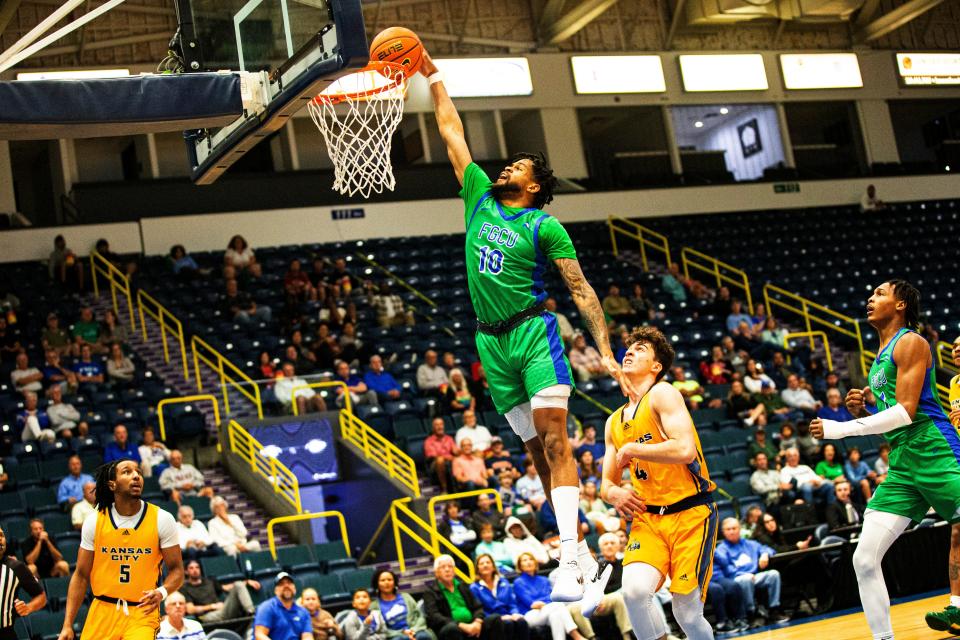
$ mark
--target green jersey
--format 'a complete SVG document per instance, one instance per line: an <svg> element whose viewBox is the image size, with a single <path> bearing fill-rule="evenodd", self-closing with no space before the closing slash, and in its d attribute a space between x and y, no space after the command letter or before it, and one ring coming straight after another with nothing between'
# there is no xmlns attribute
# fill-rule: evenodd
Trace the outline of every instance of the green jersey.
<svg viewBox="0 0 960 640"><path fill-rule="evenodd" d="M576 252L566 231L555 218L536 208L520 209L501 205L491 194L491 180L480 167L472 163L465 168L460 195L464 201L466 234L465 247L467 276L471 300L478 320L489 324L505 320L545 300L544 278L549 261L561 258L577 259Z"/></svg>

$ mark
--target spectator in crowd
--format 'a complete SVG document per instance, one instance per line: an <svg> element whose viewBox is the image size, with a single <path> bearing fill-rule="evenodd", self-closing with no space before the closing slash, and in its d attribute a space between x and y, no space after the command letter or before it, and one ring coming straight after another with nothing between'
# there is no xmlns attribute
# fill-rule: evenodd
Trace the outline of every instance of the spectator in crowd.
<svg viewBox="0 0 960 640"><path fill-rule="evenodd" d="M764 407L766 417L773 422L781 422L789 420L794 421L800 421L804 419L804 413L800 410L789 407L783 400L780 394L778 394L775 387L772 382L763 381L758 400Z"/></svg>
<svg viewBox="0 0 960 640"><path fill-rule="evenodd" d="M742 381L734 380L731 384L727 399L727 415L732 419L742 420L747 427L755 426L764 427L767 423L765 404L760 403L755 396L747 392Z"/></svg>
<svg viewBox="0 0 960 640"><path fill-rule="evenodd" d="M382 403L399 400L402 393L402 387L390 373L385 370L382 359L380 355L374 354L369 358L369 367L367 371L364 375L363 380L367 387L376 394L379 402Z"/></svg>
<svg viewBox="0 0 960 640"><path fill-rule="evenodd" d="M596 348L587 344L586 339L582 333L576 333L573 340L572 346L568 354L571 365L581 383L607 375L607 371Z"/></svg>
<svg viewBox="0 0 960 640"><path fill-rule="evenodd" d="M518 497L526 503L530 504L535 509L539 509L546 499L545 491L541 480L531 459L528 456L524 462L524 475L518 479L516 486L516 490Z"/></svg>
<svg viewBox="0 0 960 640"><path fill-rule="evenodd" d="M851 497L851 485L847 480L842 479L832 484L836 500L826 506L824 516L831 532L844 527L859 525L863 520L863 507L854 503Z"/></svg>
<svg viewBox="0 0 960 640"><path fill-rule="evenodd" d="M413 311L407 308L400 296L393 292L389 282L382 282L376 292L370 296L370 304L374 309L379 327L401 326L413 326L415 322Z"/></svg>
<svg viewBox="0 0 960 640"><path fill-rule="evenodd" d="M289 345L295 348L298 361L301 357L315 363L316 357L314 353L304 341L303 332L299 329L292 331Z"/></svg>
<svg viewBox="0 0 960 640"><path fill-rule="evenodd" d="M580 611L560 602L551 602L551 585L549 579L545 576L538 575L538 562L531 553L521 553L517 560L517 567L520 572L513 584L519 611L523 612L528 625L533 628L550 626L552 640L564 640L568 634L575 640L594 637L593 629L589 622L579 614L577 622L573 620L572 611Z"/></svg>
<svg viewBox="0 0 960 640"><path fill-rule="evenodd" d="M832 389L838 391L841 398L845 398L848 390L845 384L841 380L838 374L834 371L828 371L824 377L824 393L828 393Z"/></svg>
<svg viewBox="0 0 960 640"><path fill-rule="evenodd" d="M275 367L278 361L272 358L269 352L265 351L262 351L259 357L258 370L261 376L266 379L271 380L277 376L277 370Z"/></svg>
<svg viewBox="0 0 960 640"><path fill-rule="evenodd" d="M471 555L477 543L477 532L470 525L470 521L463 518L460 509L459 502L451 501L444 504L444 514L438 525L438 532L450 541L467 556Z"/></svg>
<svg viewBox="0 0 960 640"><path fill-rule="evenodd" d="M61 480L58 486L57 493L57 501L63 511L70 511L74 505L83 500L84 494L84 486L90 482L94 482L94 478L90 474L83 473L82 462L78 455L72 455L68 460L68 475Z"/></svg>
<svg viewBox="0 0 960 640"><path fill-rule="evenodd" d="M613 616L617 627L624 640L630 640L632 629L622 592L622 578L623 572L622 559L619 554L620 548L618 536L610 531L601 535L598 540L601 566L609 565L613 567L611 573L604 590L604 595L591 618ZM655 606L665 622L665 616L661 605L658 599L654 597Z"/></svg>
<svg viewBox="0 0 960 640"><path fill-rule="evenodd" d="M564 344L569 346L573 340L575 332L568 318L562 313L557 310L557 304L554 298L550 297L545 300L545 307L547 311L554 314L557 320L558 331Z"/></svg>
<svg viewBox="0 0 960 640"><path fill-rule="evenodd" d="M85 305L81 309L79 319L73 324L71 333L73 338L76 350L80 351L84 345L90 346L92 352L101 353L103 349L99 342L100 330L100 324L95 320L94 313L91 307Z"/></svg>
<svg viewBox="0 0 960 640"><path fill-rule="evenodd" d="M155 640L206 640L207 637L201 623L195 620L185 618L187 607L184 595L178 591L168 595L164 601L166 615L162 618L158 632Z"/></svg>
<svg viewBox="0 0 960 640"><path fill-rule="evenodd" d="M621 522L615 508L607 504L600 498L596 480L585 480L582 484L581 497L579 505L580 511L584 513L587 519L598 533L613 532L621 528Z"/></svg>
<svg viewBox="0 0 960 640"><path fill-rule="evenodd" d="M756 468L750 476L750 485L753 493L761 497L768 509L776 509L783 497L783 492L792 490L793 486L791 482L781 480L780 473L769 467L769 458L766 453L761 451L753 458Z"/></svg>
<svg viewBox="0 0 960 640"><path fill-rule="evenodd" d="M584 481L591 479L598 480L601 476L601 465L594 457L591 449L584 449L577 457L577 466L580 479Z"/></svg>
<svg viewBox="0 0 960 640"><path fill-rule="evenodd" d="M259 541L248 537L248 531L239 515L228 513L228 504L224 498L217 496L211 499L210 504L213 516L208 522L208 530L213 542L223 550L227 555L234 556L238 553L255 552L261 549Z"/></svg>
<svg viewBox="0 0 960 640"><path fill-rule="evenodd" d="M477 405L476 408L482 410L492 409L493 407L485 371L481 363L478 361L471 364L471 380L467 382L470 384L472 394L476 400Z"/></svg>
<svg viewBox="0 0 960 640"><path fill-rule="evenodd" d="M504 542L495 538L494 528L492 524L488 523L484 523L478 529L480 541L473 551L479 565L481 556L488 556L495 565L495 570L507 573L513 572L514 568L514 559L510 554ZM478 599L483 600L478 594ZM485 606L485 611L490 612Z"/></svg>
<svg viewBox="0 0 960 640"><path fill-rule="evenodd" d="M496 481L504 472L514 477L519 477L520 474L514 466L512 457L509 452L505 450L502 438L498 436L493 436L490 441L490 448L485 458L485 463L487 470L487 475Z"/></svg>
<svg viewBox="0 0 960 640"><path fill-rule="evenodd" d="M668 271L661 276L661 288L669 295L673 298L674 302L680 303L686 301L687 294L686 290L681 282L679 267L676 263L671 263L668 268Z"/></svg>
<svg viewBox="0 0 960 640"><path fill-rule="evenodd" d="M59 319L56 313L51 313L47 315L46 325L41 334L41 340L44 350L53 350L62 356L69 355L75 353L72 341L67 331L59 326Z"/></svg>
<svg viewBox="0 0 960 640"><path fill-rule="evenodd" d="M15 390L21 393L30 392L39 393L43 388L43 373L35 367L29 366L28 355L24 352L20 352L16 357L16 367L10 374L10 378Z"/></svg>
<svg viewBox="0 0 960 640"><path fill-rule="evenodd" d="M275 597L262 602L256 609L254 617L254 640L313 640L310 614L302 607L295 603L296 585L292 576L282 570L276 577L274 591Z"/></svg>
<svg viewBox="0 0 960 640"><path fill-rule="evenodd" d="M843 478L843 461L842 456L837 450L835 445L828 442L823 446L822 453L824 458L818 462L815 468L817 475L831 483Z"/></svg>
<svg viewBox="0 0 960 640"><path fill-rule="evenodd" d="M595 461L602 461L605 453L605 443L597 438L597 430L595 426L591 424L585 424L583 427L582 437L573 448L577 457L585 450L590 450L593 455Z"/></svg>
<svg viewBox="0 0 960 640"><path fill-rule="evenodd" d="M889 469L889 461L890 445L885 442L878 446L878 457L874 464L874 469L876 473L876 483L880 484L886 479Z"/></svg>
<svg viewBox="0 0 960 640"><path fill-rule="evenodd" d="M83 499L74 504L70 512L71 518L71 523L75 531L81 531L83 523L87 517L97 512L96 507L96 482L90 481L83 485Z"/></svg>
<svg viewBox="0 0 960 640"><path fill-rule="evenodd" d="M104 370L102 365L93 359L91 344L83 344L80 348L80 357L78 361L74 363L72 369L76 375L77 380L80 392L85 393L93 393L99 391L105 380Z"/></svg>
<svg viewBox="0 0 960 640"><path fill-rule="evenodd" d="M826 393L826 397L827 401L826 405L820 407L817 413L817 417L842 422L854 419L843 403L843 399L839 390L834 388L829 388Z"/></svg>
<svg viewBox="0 0 960 640"><path fill-rule="evenodd" d="M340 334L338 338L338 343L341 350L341 358L352 363L368 357L368 351L363 340L359 339L356 333L356 326L355 321L348 320L343 323Z"/></svg>
<svg viewBox="0 0 960 640"><path fill-rule="evenodd" d="M887 207L886 203L877 197L877 191L875 185L871 184L867 186L865 193L861 196L860 205L860 209L862 213L886 211Z"/></svg>
<svg viewBox="0 0 960 640"><path fill-rule="evenodd" d="M170 451L169 467L160 474L159 481L161 489L165 492L169 492L171 500L179 504L184 496L197 496L209 498L213 498L213 488L204 486L204 475L191 464L183 462L183 456L181 451L175 449Z"/></svg>
<svg viewBox="0 0 960 640"><path fill-rule="evenodd" d="M504 625L499 615L485 615L482 606L476 599L468 586L455 577L453 557L444 554L437 557L434 562L434 572L436 581L428 585L423 595L425 612L428 626L433 630L439 640L465 640L474 636L480 640L505 640Z"/></svg>
<svg viewBox="0 0 960 640"><path fill-rule="evenodd" d="M769 315L765 320L762 331L760 333L760 338L762 343L772 349L784 350L784 342L788 333L787 330L781 327L776 319Z"/></svg>
<svg viewBox="0 0 960 640"><path fill-rule="evenodd" d="M50 279L64 286L75 287L78 292L84 292L84 274L83 263L68 246L63 235L57 235L54 240L54 248L48 258L48 269Z"/></svg>
<svg viewBox="0 0 960 640"><path fill-rule="evenodd" d="M191 559L221 555L222 551L214 542L205 526L199 520L195 519L193 509L188 505L181 505L178 510L178 522L179 542L184 558Z"/></svg>
<svg viewBox="0 0 960 640"><path fill-rule="evenodd" d="M762 364L751 358L746 363L746 374L743 379L744 386L749 393L754 394L759 394L762 390L763 384L768 383L774 390L776 387L774 382L769 376L764 373Z"/></svg>
<svg viewBox="0 0 960 640"><path fill-rule="evenodd" d="M0 363L15 362L17 354L23 349L18 336L17 332L10 328L5 316L0 315Z"/></svg>
<svg viewBox="0 0 960 640"><path fill-rule="evenodd" d="M791 448L798 447L798 442L792 422L784 422L780 428L779 451L779 456L781 459L785 458L786 451Z"/></svg>
<svg viewBox="0 0 960 640"><path fill-rule="evenodd" d="M786 405L792 409L799 411L807 418L811 418L816 417L818 411L822 406L807 389L801 387L799 378L796 374L792 374L787 377L787 388L781 392L781 397Z"/></svg>
<svg viewBox="0 0 960 640"><path fill-rule="evenodd" d="M779 452L775 445L767 439L766 431L764 427L757 427L754 433L754 439L748 444L748 461L751 467L756 467L755 457L760 453L764 453L767 457L769 461L777 461L779 456Z"/></svg>
<svg viewBox="0 0 960 640"><path fill-rule="evenodd" d="M311 353L308 357L301 348L296 344L290 344L286 346L283 354L285 361L290 362L294 367L294 371L296 375L309 375L313 373L315 369L316 356ZM293 340L300 331L294 331L292 338Z"/></svg>
<svg viewBox="0 0 960 640"><path fill-rule="evenodd" d="M28 390L24 395L24 408L17 413L17 427L21 429L21 441L26 442L38 440L53 442L57 436L51 427L50 417L42 408L38 408L38 401L37 394Z"/></svg>
<svg viewBox="0 0 960 640"><path fill-rule="evenodd" d="M294 364L288 361L282 365L282 377L278 378L273 389L276 400L284 407L285 411L290 412L294 400L293 394L296 387L296 400L298 407L298 414L301 415L312 412L323 412L327 410L325 401L314 389L306 387L307 383L304 379L296 377Z"/></svg>
<svg viewBox="0 0 960 640"><path fill-rule="evenodd" d="M726 317L725 324L728 332L735 335L741 331L740 322L746 322L752 334L753 321L751 316L744 312L742 302L737 299L733 299L730 304L729 313Z"/></svg>
<svg viewBox="0 0 960 640"><path fill-rule="evenodd" d="M503 512L497 509L492 493L484 493L476 497L476 506L471 515L470 522L470 526L478 532L484 524L491 524L495 529L496 538L502 538L504 534L504 526L506 518Z"/></svg>
<svg viewBox="0 0 960 640"><path fill-rule="evenodd" d="M43 376L43 385L47 387L49 395L55 387L68 394L74 392L78 389L78 383L76 373L62 364L60 355L55 349L47 349L45 352L45 362L42 370Z"/></svg>
<svg viewBox="0 0 960 640"><path fill-rule="evenodd" d="M764 513L761 519L760 524L752 537L755 541L762 545L772 548L778 553L782 553L809 548L813 540L813 536L809 535L804 539L792 543L787 541L781 528L773 515L769 513Z"/></svg>
<svg viewBox="0 0 960 640"><path fill-rule="evenodd" d="M452 413L458 413L470 410L472 411L476 409L476 401L471 392L470 387L462 370L455 367L449 371L449 381L444 398L447 410Z"/></svg>
<svg viewBox="0 0 960 640"><path fill-rule="evenodd" d="M457 489L461 491L471 491L488 486L488 479L483 458L474 452L472 442L469 438L465 438L459 443L460 454L454 457L451 467L451 473L456 481Z"/></svg>
<svg viewBox="0 0 960 640"><path fill-rule="evenodd" d="M329 271L328 284L331 286L334 296L339 299L348 298L352 295L353 291L358 288L358 281L349 271L345 258L337 258L334 262L334 267Z"/></svg>
<svg viewBox="0 0 960 640"><path fill-rule="evenodd" d="M758 505L754 505L749 506L741 522L741 534L745 537L752 539L754 531L759 525L763 509Z"/></svg>
<svg viewBox="0 0 960 640"><path fill-rule="evenodd" d="M302 269L302 265L299 259L294 258L290 263L288 270L284 277L284 289L288 302L301 303L310 300L316 300L317 296L316 291L313 287L307 273Z"/></svg>
<svg viewBox="0 0 960 640"><path fill-rule="evenodd" d="M316 589L309 587L303 590L300 599L300 605L309 612L313 633L313 640L343 640L344 635L342 630L331 613L322 608L320 597Z"/></svg>
<svg viewBox="0 0 960 640"><path fill-rule="evenodd" d="M690 410L694 411L699 409L703 399L704 389L696 379L687 379L686 373L682 367L677 366L672 369L673 379L672 386L680 392Z"/></svg>
<svg viewBox="0 0 960 640"><path fill-rule="evenodd" d="M386 640L386 623L380 611L371 611L371 596L367 589L362 588L354 591L352 598L352 609L342 612L338 616L345 640Z"/></svg>
<svg viewBox="0 0 960 640"><path fill-rule="evenodd" d="M464 439L469 439L473 444L474 451L481 455L485 454L490 449L492 442L492 436L488 428L482 425L478 425L475 412L471 409L468 409L463 412L463 424L457 431L455 435L455 440L458 447L461 446Z"/></svg>
<svg viewBox="0 0 960 640"><path fill-rule="evenodd" d="M770 346L762 343L759 337L754 331L751 322L747 320L741 320L737 328L733 333L733 337L734 343L738 349L746 352L755 358L765 359L773 349Z"/></svg>
<svg viewBox="0 0 960 640"><path fill-rule="evenodd" d="M499 484L498 490L505 512L515 512L517 508L522 507L523 504L518 497L514 488L514 482L519 473L515 471L503 471L497 476Z"/></svg>
<svg viewBox="0 0 960 640"><path fill-rule="evenodd" d="M424 358L424 362L418 367L416 376L417 380L417 386L422 395L435 397L441 400L444 395L449 382L447 371L437 363L437 352L431 349L426 351Z"/></svg>
<svg viewBox="0 0 960 640"><path fill-rule="evenodd" d="M621 328L620 335L620 344L614 354L614 357L618 364L622 364L622 362L630 345L630 333L625 328ZM613 333L612 329L610 333Z"/></svg>
<svg viewBox="0 0 960 640"><path fill-rule="evenodd" d="M397 576L391 571L384 568L374 573L372 584L372 591L378 596L371 602L371 610L380 612L385 620L387 631L387 638L402 638L406 640L437 640L427 626L425 618L413 597L407 593L398 591Z"/></svg>
<svg viewBox="0 0 960 640"><path fill-rule="evenodd" d="M134 382L135 378L136 367L130 358L123 353L120 343L115 342L110 345L109 356L107 360L107 373L113 386L124 388L129 386Z"/></svg>
<svg viewBox="0 0 960 640"><path fill-rule="evenodd" d="M761 302L754 305L754 312L751 318L755 333L760 333L764 327L768 316L767 315L765 304Z"/></svg>
<svg viewBox="0 0 960 640"><path fill-rule="evenodd" d="M530 637L529 627L524 617L519 611L515 595L511 583L500 575L495 557L488 553L479 553L476 559L476 571L477 579L470 587L471 592L482 607L485 615L499 615L503 623L506 637L521 640L526 640ZM512 571L513 566L512 559L508 570Z"/></svg>
<svg viewBox="0 0 960 640"><path fill-rule="evenodd" d="M550 540L552 538L558 538L559 534L556 516L551 503L549 501L545 501L537 513L537 522L538 534L553 547L557 548L560 539ZM580 510L578 504L578 524L581 534L585 535L590 533L590 524L582 510Z"/></svg>
<svg viewBox="0 0 960 640"><path fill-rule="evenodd" d="M797 427L797 446L801 453L801 458L806 462L812 464L822 457L820 441L811 434L808 421L800 421Z"/></svg>
<svg viewBox="0 0 960 640"><path fill-rule="evenodd" d="M643 323L654 319L656 311L655 305L648 297L643 286L639 283L635 283L632 290L632 294L629 301L633 312L638 322Z"/></svg>
<svg viewBox="0 0 960 640"><path fill-rule="evenodd" d="M530 553L541 566L550 563L550 557L547 547L531 533L525 524L518 517L511 516L507 519L505 528L506 534L504 541L511 558L517 558L523 553Z"/></svg>
<svg viewBox="0 0 960 640"><path fill-rule="evenodd" d="M109 351L110 346L114 343L126 344L129 340L129 333L126 326L118 321L117 314L111 309L107 309L104 313L104 318L101 324L100 337L100 343L104 350Z"/></svg>
<svg viewBox="0 0 960 640"><path fill-rule="evenodd" d="M346 384L346 389L340 386L335 387L336 399L337 406L344 407L346 394L349 394L352 406L368 405L377 407L379 402L376 392L370 389L358 375L351 372L349 364L342 360L337 365L334 380Z"/></svg>
<svg viewBox="0 0 960 640"><path fill-rule="evenodd" d="M714 345L711 350L711 354L710 359L701 361L699 367L701 375L706 383L711 384L729 384L733 378L734 371L731 363L727 360L722 347L719 345Z"/></svg>
<svg viewBox="0 0 960 640"><path fill-rule="evenodd" d="M142 461L137 447L128 441L128 431L125 425L119 424L115 426L113 431L114 441L105 447L103 458L104 463L112 462L116 460L130 459L136 461L139 465Z"/></svg>
<svg viewBox="0 0 960 640"><path fill-rule="evenodd" d="M793 490L799 493L803 501L810 505L814 504L814 498L821 503L828 503L833 501L834 495L832 483L826 481L817 474L808 465L800 464L800 455L798 449L792 448L785 451L785 463L780 472L781 484L791 484Z"/></svg>
<svg viewBox="0 0 960 640"><path fill-rule="evenodd" d="M96 241L94 249L95 253L99 255L115 266L119 266L121 261L120 256L112 251L108 242L105 238L101 238Z"/></svg>
<svg viewBox="0 0 960 640"><path fill-rule="evenodd" d="M239 580L226 584L221 584L217 579L204 576L200 562L196 559L189 559L185 565L185 579L180 591L185 597L187 614L195 617L205 624L213 624L232 619L252 615L255 610L250 590L259 591L260 583L254 580ZM220 600L221 595L226 593L225 601Z"/></svg>
<svg viewBox="0 0 960 640"><path fill-rule="evenodd" d="M197 277L201 272L200 268L192 256L188 255L186 250L183 245L178 244L171 247L168 258L170 267L174 275L182 279L187 280Z"/></svg>
<svg viewBox="0 0 960 640"><path fill-rule="evenodd" d="M11 490L11 486L9 484L9 474L5 470L2 464L0 464L0 493L7 492Z"/></svg>
<svg viewBox="0 0 960 640"><path fill-rule="evenodd" d="M45 529L43 521L39 518L32 518L29 523L29 534L21 543L20 548L22 557L29 570L39 579L62 577L69 576L69 565Z"/></svg>
<svg viewBox="0 0 960 640"><path fill-rule="evenodd" d="M713 610L716 623L714 628L718 633L739 634L749 629L750 625L746 619L747 614L741 590L735 580L725 577L716 570L712 572L710 581L707 587L707 598ZM654 596L653 603L659 603L658 599Z"/></svg>
<svg viewBox="0 0 960 640"><path fill-rule="evenodd" d="M449 373L455 368L457 368L457 364L456 357L451 351L447 351L442 354L441 361L441 365L447 372L449 378Z"/></svg>
<svg viewBox="0 0 960 640"><path fill-rule="evenodd" d="M155 474L158 478L168 466L171 453L164 443L156 439L152 427L145 427L142 431L141 445L137 448L141 459L141 472L144 477L153 477Z"/></svg>
<svg viewBox="0 0 960 640"><path fill-rule="evenodd" d="M770 557L776 554L775 550L752 540L741 538L740 522L735 518L725 518L722 524L723 539L718 544L715 551L715 571L719 571L722 576L734 580L741 589L748 616L753 619L756 627L769 622L777 623L789 620L780 610L781 575L776 569L768 569ZM768 615L760 616L756 603L755 592L758 587L766 591L769 608Z"/></svg>
<svg viewBox="0 0 960 640"><path fill-rule="evenodd" d="M844 470L843 475L851 484L854 489L854 495L857 502L867 503L872 496L872 488L877 479L877 474L862 460L861 453L858 447L854 446L847 449L847 458L843 468Z"/></svg>
<svg viewBox="0 0 960 640"><path fill-rule="evenodd" d="M608 290L608 294L602 299L602 307L605 314L618 323L624 323L632 326L636 323L637 319L629 300L625 297L621 295L619 287L615 284L611 284Z"/></svg>
<svg viewBox="0 0 960 640"><path fill-rule="evenodd" d="M744 376L746 372L746 365L749 359L749 354L745 351L737 349L732 336L726 335L721 338L721 347L724 353L724 357L728 360L733 368L734 372Z"/></svg>
<svg viewBox="0 0 960 640"><path fill-rule="evenodd" d="M224 262L225 266L233 270L229 272L235 276L245 272L253 277L258 278L261 274L260 266L256 259L254 251L243 237L239 235L235 235L230 240L224 255Z"/></svg>
<svg viewBox="0 0 960 640"><path fill-rule="evenodd" d="M444 432L445 423L443 417L437 417L432 420L431 434L425 438L423 445L426 467L437 479L443 493L449 493L449 473L455 456L459 455L459 450L453 438Z"/></svg>
<svg viewBox="0 0 960 640"><path fill-rule="evenodd" d="M766 371L778 389L786 389L789 376L795 374L794 370L787 366L785 358L782 351L777 351L773 353L771 360L771 367Z"/></svg>
<svg viewBox="0 0 960 640"><path fill-rule="evenodd" d="M259 306L250 294L239 290L237 279L227 279L226 284L226 292L221 301L221 311L228 318L242 324L248 324L252 322L264 322L269 323L272 319L272 309L265 305Z"/></svg>

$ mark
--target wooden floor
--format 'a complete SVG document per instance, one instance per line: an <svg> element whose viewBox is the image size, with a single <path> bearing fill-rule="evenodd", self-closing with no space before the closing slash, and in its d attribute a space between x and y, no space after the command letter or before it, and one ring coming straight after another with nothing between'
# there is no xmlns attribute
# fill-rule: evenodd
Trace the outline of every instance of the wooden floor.
<svg viewBox="0 0 960 640"><path fill-rule="evenodd" d="M753 640L860 640L869 639L871 635L863 613L858 612L852 614L839 616L769 631L764 631L746 636ZM930 611L942 609L948 602L948 593L938 596L897 604L892 607L892 621L896 640L937 640L958 638L948 633L931 630L924 622L924 614Z"/></svg>

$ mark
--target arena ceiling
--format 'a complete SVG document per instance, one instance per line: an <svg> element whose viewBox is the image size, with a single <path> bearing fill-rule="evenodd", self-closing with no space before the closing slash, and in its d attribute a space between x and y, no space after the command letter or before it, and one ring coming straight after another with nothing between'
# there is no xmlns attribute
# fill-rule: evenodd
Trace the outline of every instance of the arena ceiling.
<svg viewBox="0 0 960 640"><path fill-rule="evenodd" d="M852 0L857 8L847 21L819 22L763 20L748 23L689 26L684 16L685 3L703 0L364 0L365 21L371 35L389 25L404 25L418 32L435 55L471 55L553 51L608 52L631 50L695 50L836 49L863 47L882 49L943 50L960 49L960 0ZM130 0L22 63L20 67L59 68L155 64L165 56L168 43L177 26L172 0ZM63 3L59 0L1 0L0 5L0 50L6 49ZM718 4L745 3L755 6L786 0L719 0ZM104 3L100 0L89 0L74 18ZM799 6L811 0L795 0Z"/></svg>

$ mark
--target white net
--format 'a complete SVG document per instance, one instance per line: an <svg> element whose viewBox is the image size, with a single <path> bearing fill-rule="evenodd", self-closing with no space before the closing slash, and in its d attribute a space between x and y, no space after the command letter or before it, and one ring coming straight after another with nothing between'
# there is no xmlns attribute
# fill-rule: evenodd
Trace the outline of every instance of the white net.
<svg viewBox="0 0 960 640"><path fill-rule="evenodd" d="M394 190L395 184L390 158L392 137L402 118L407 78L399 65L381 67L377 70L366 69L339 79L307 105L311 116L323 136L334 168L333 189L342 194L352 196L358 193L366 199L372 192L381 193L385 189Z"/></svg>

